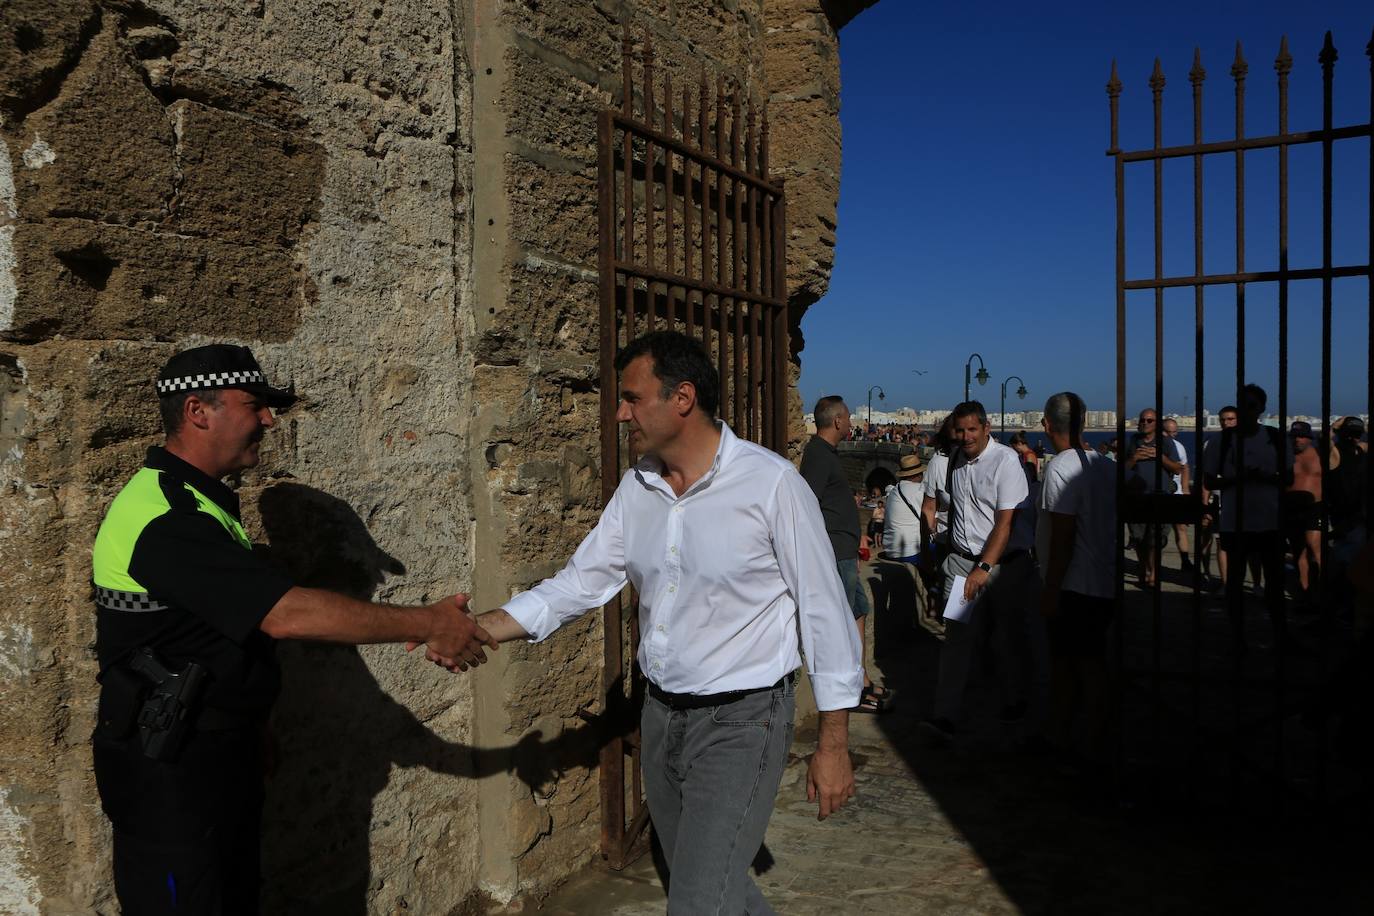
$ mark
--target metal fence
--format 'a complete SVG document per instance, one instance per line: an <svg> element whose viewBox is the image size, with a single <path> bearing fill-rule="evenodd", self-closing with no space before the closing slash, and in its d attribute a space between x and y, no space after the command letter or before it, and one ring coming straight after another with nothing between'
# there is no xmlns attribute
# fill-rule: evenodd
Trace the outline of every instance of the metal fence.
<svg viewBox="0 0 1374 916"><path fill-rule="evenodd" d="M1352 277L1370 278L1374 254L1374 216L1370 216L1371 251L1363 263L1339 264L1333 262L1333 150L1337 144L1371 136L1374 102L1368 123L1338 126L1333 121L1334 73L1338 55L1329 32L1316 59L1322 70L1322 124L1317 130L1291 131L1289 123L1289 75L1294 65L1285 37L1274 62L1277 87L1277 132L1254 137L1246 135L1246 90L1249 68L1239 45L1229 71L1234 85L1234 137L1209 141L1203 137L1203 89L1207 74L1197 53L1190 71L1193 135L1190 145L1163 146L1164 74L1157 59L1148 83L1153 101L1153 146L1123 151L1119 141L1121 82L1114 62L1108 86L1116 194L1117 433L1123 459L1126 454L1128 292L1154 291L1154 410L1163 423L1165 290L1192 288L1195 428L1191 454L1202 459L1206 325L1231 317L1236 329L1235 379L1237 398L1256 366L1246 361L1247 286L1277 283L1277 403L1280 428L1286 436L1289 418L1289 355L1290 283L1320 280L1322 426L1318 441L1325 494L1331 494L1332 281ZM1313 640L1305 644L1290 638L1293 603L1286 599L1272 610L1273 647L1264 653L1247 652L1243 639L1232 639L1229 662L1208 650L1209 613L1200 576L1193 576L1191 600L1172 604L1159 589L1150 594L1148 620L1132 610L1142 603L1125 603L1125 576L1119 576L1116 657L1125 680L1120 713L1129 721L1134 701L1136 738L1157 780L1169 769L1162 757L1179 749L1182 767L1192 774L1205 773L1214 760L1237 794L1259 790L1283 809L1291 804L1319 808L1330 799L1330 736L1319 717L1303 727L1300 714L1317 698L1351 648L1350 629L1337 615L1329 563L1322 563ZM1321 264L1295 265L1289 262L1289 149L1311 143L1321 149ZM1277 149L1277 270L1246 269L1246 155L1252 151ZM1203 260L1205 163L1227 156L1234 172L1234 233L1234 270L1208 274ZM1171 159L1192 160L1193 273L1171 276L1165 274L1164 163ZM1149 163L1153 190L1153 273L1146 278L1126 275L1127 169L1137 163ZM1203 536L1203 507L1197 495L1133 499L1127 494L1125 461L1117 462L1121 518L1161 527L1181 520L1192 524L1196 544ZM1234 314L1207 315L1203 290L1211 285L1234 288ZM1369 365L1374 369L1374 291L1369 292ZM1236 498L1237 529L1244 531L1244 475ZM1325 559L1332 544L1330 516L1324 511L1321 520ZM1125 525L1118 540L1118 569L1125 571ZM1366 494L1374 490L1374 463L1367 463ZM1374 370L1363 396L1374 406ZM1371 41L1371 93L1374 100L1374 45ZM1374 154L1370 154L1370 187L1374 189Z"/></svg>
<svg viewBox="0 0 1374 916"><path fill-rule="evenodd" d="M627 28L622 38L622 107L601 112L598 126L602 501L610 500L622 472L634 459L615 419L619 400L614 360L619 350L641 333L672 328L702 340L715 357L721 378L720 415L738 435L782 452L788 440L787 403L789 342L785 250L785 207L782 181L770 178L768 113L740 87L701 71L699 78L675 91L670 70L656 78L653 45L647 34L640 48L639 82L635 80L634 49ZM601 753L602 854L613 868L622 868L645 850L647 813L643 802L637 729L609 741ZM628 593L604 608L604 684L607 715L636 715L634 656L639 641L634 597Z"/></svg>

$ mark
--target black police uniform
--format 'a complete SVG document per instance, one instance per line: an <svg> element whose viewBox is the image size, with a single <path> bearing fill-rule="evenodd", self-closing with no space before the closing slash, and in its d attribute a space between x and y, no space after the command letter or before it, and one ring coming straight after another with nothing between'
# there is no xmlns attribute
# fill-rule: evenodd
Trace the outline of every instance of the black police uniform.
<svg viewBox="0 0 1374 916"><path fill-rule="evenodd" d="M101 695L93 746L94 770L103 807L114 828L114 875L117 894L125 914L200 913L251 914L258 912L260 822L263 796L261 733L281 683L272 639L260 630L261 621L292 586L291 579L254 553L241 525L239 501L233 490L160 447L149 448L145 465L116 497L101 527L93 557ZM146 751L149 739L164 736L148 713L152 679L132 669L147 649L166 672L185 672L193 664L203 669L203 689L189 699L183 740L155 760Z"/></svg>

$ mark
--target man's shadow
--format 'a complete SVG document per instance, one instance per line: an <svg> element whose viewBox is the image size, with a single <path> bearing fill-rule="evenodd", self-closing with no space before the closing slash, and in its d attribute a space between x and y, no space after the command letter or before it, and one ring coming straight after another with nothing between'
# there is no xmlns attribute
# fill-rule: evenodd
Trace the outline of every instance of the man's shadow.
<svg viewBox="0 0 1374 916"><path fill-rule="evenodd" d="M363 915L369 896L382 885L370 862L371 830L393 848L432 841L422 823L426 812L398 811L400 822L384 818L374 826L374 800L390 782L393 769L420 767L462 780L513 770L532 792L547 792L558 771L596 766L600 747L618 730L627 733L634 723L623 719L613 730L603 719L546 739L538 731L527 734L514 746L484 749L440 739L406 706L386 694L355 647L283 640L277 647L284 685L272 719L278 746L276 771L268 781L263 830L263 906L266 913ZM368 600L389 576L406 574L404 565L378 547L349 504L322 491L288 482L264 490L258 503L273 563L290 571L297 585L330 589ZM418 649L412 664L424 666L423 678L434 676Z"/></svg>

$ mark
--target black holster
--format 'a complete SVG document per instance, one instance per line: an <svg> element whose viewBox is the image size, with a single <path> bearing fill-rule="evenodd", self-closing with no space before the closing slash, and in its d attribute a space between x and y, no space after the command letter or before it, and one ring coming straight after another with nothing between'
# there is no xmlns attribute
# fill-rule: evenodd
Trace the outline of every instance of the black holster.
<svg viewBox="0 0 1374 916"><path fill-rule="evenodd" d="M162 666L150 647L144 646L134 653L128 667L152 685L139 706L136 721L144 754L152 760L174 760L184 744L187 733L192 726L192 717L206 682L206 669L192 660L181 672L173 673Z"/></svg>

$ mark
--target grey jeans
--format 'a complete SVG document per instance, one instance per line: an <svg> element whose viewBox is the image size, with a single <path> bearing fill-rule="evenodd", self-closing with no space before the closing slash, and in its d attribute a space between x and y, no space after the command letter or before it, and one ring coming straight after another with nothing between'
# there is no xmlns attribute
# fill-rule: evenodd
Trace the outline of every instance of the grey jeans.
<svg viewBox="0 0 1374 916"><path fill-rule="evenodd" d="M984 590L974 607L969 622L945 620L945 641L941 648L934 715L957 724L962 712L965 689L974 657L987 629L991 626L1004 707L1028 699L1033 664L1028 626L1028 605L1034 601L1036 573L1034 562L1024 553L1008 563L994 566ZM945 576L945 601L955 576L967 577L974 567L974 562L951 552L941 565Z"/></svg>
<svg viewBox="0 0 1374 916"><path fill-rule="evenodd" d="M646 697L642 713L643 773L647 803L668 867L668 916L756 916L774 913L748 872L761 847L791 743L795 705L795 677L789 676L779 688L761 691L729 704L692 710L672 710L651 696Z"/></svg>

